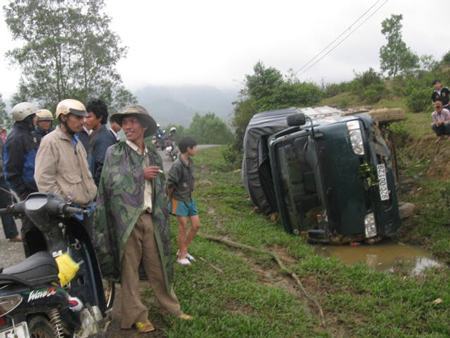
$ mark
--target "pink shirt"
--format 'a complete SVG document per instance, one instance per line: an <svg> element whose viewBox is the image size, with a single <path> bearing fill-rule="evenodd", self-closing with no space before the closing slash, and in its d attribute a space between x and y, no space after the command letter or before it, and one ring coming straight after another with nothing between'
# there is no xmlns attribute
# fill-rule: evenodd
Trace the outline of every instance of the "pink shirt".
<svg viewBox="0 0 450 338"><path fill-rule="evenodd" d="M445 122L450 121L450 112L446 109L441 109L443 110L439 113L438 114L435 110L432 114L432 120L434 124L438 123L439 122Z"/></svg>

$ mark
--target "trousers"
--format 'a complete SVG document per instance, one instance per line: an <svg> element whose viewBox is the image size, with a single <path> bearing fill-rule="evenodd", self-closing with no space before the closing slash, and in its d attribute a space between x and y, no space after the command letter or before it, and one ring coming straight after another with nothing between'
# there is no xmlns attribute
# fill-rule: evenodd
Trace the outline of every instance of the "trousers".
<svg viewBox="0 0 450 338"><path fill-rule="evenodd" d="M150 214L143 213L136 224L128 239L124 250L121 271L121 297L122 301L121 312L121 328L126 329L131 328L134 323L148 321L148 310L141 300L139 286L139 267L142 262L146 274L150 285L154 292L155 296L162 308L171 314L177 316L181 314L181 310L179 302L173 290L167 290L165 282L161 260L155 238L153 222Z"/></svg>

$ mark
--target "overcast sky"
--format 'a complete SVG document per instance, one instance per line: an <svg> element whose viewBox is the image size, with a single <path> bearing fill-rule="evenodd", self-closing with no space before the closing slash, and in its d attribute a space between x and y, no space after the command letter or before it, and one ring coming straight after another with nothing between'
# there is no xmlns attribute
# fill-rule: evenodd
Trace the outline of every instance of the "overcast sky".
<svg viewBox="0 0 450 338"><path fill-rule="evenodd" d="M221 87L240 87L245 74L251 73L253 65L259 60L284 72L292 68L296 70L335 38L373 4L376 0L323 0L319 1L291 0L179 0L142 1L136 0L106 0L108 13L112 18L112 29L119 34L123 42L129 49L127 57L120 62L118 67L126 86L133 90L144 84L167 85L206 84ZM339 47L307 72L299 77L304 80L332 82L351 79L354 71L362 71L372 67L378 69L379 62L378 57L379 49L385 42L381 32L381 21L392 14L403 14L403 37L408 46L419 55L430 54L439 59L450 49L450 6L444 11L446 0L389 0L386 5L356 31ZM15 91L19 77L20 71L9 65L3 54L13 45L1 10L0 41L0 93L7 97ZM9 1L0 0L1 7Z"/></svg>

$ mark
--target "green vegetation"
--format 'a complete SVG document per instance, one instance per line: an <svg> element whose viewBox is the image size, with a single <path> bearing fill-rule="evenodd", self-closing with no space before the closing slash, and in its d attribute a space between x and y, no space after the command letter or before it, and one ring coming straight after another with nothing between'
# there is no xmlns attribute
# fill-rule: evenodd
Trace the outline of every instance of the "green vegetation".
<svg viewBox="0 0 450 338"><path fill-rule="evenodd" d="M407 113L407 119L402 122L393 124L390 128L394 135L397 145L397 150L400 172L400 200L407 202L413 202L416 206L416 215L412 218L404 221L399 236L401 240L422 245L429 249L436 256L450 265L450 170L448 170L448 160L450 153L450 145L448 141L438 141L430 129L430 114L421 114Z"/></svg>
<svg viewBox="0 0 450 338"><path fill-rule="evenodd" d="M317 255L316 247L306 244L302 238L285 233L281 226L252 211L252 206L240 181L240 172L229 169L221 154L223 149L219 147L201 151L195 160L197 168L197 186L196 197L199 204L202 221L202 233L217 235L260 248L272 250L278 253L286 264L298 274L307 291L320 302L325 314L326 327L320 327L317 311L295 287L288 277L281 274L274 263L265 256L237 250L200 238L195 239L190 253L197 257L197 262L188 268L177 266L175 273L175 289L185 311L194 315L196 319L192 322L183 322L172 319L163 319L156 307L152 307L150 317L166 326L165 334L172 337L310 337L333 336L352 337L445 337L450 335L450 275L447 268L432 269L419 276L412 276L400 265L391 273L376 272L363 265L347 266L336 259ZM176 236L176 225L173 221L173 235Z"/></svg>
<svg viewBox="0 0 450 338"><path fill-rule="evenodd" d="M402 15L391 15L391 17L386 19L382 23L382 34L386 37L387 41L386 45L382 46L380 49L380 66L382 71L388 74L389 77L394 77L411 72L412 71L419 66L419 57L410 50L402 39L401 29L402 27L401 21L403 17Z"/></svg>
<svg viewBox="0 0 450 338"><path fill-rule="evenodd" d="M321 89L316 84L305 82L301 82L292 75L285 76L279 71L272 67L265 67L262 62L258 62L253 69L253 74L245 75L245 85L241 92L240 98L235 104L235 108L233 120L236 136L234 147L237 151L241 151L243 137L247 126L250 120L255 113L273 109L278 109L296 106L305 106L317 104L323 96Z"/></svg>
<svg viewBox="0 0 450 338"><path fill-rule="evenodd" d="M12 123L12 121L11 117L6 111L6 105L1 94L0 95L0 126L4 128L9 129Z"/></svg>
<svg viewBox="0 0 450 338"><path fill-rule="evenodd" d="M123 87L120 75L115 68L119 60L126 55L126 48L121 46L119 36L110 30L110 18L105 12L105 4L103 0L92 1L88 0L50 0L46 1L24 0L11 0L4 6L5 20L13 38L17 43L17 47L6 53L10 60L21 68L22 74L18 92L13 98L14 103L32 100L39 101L44 107L53 108L60 100L70 97L86 102L90 97L100 97L106 101L113 111L121 108L125 105L136 101L135 97Z"/></svg>
<svg viewBox="0 0 450 338"><path fill-rule="evenodd" d="M180 125L169 125L165 130L169 130L171 126L175 126L177 129L177 139L178 141L183 137L188 135L195 138L199 144L228 144L232 142L234 138L233 134L230 129L222 119L213 113L210 113L203 115L196 113L187 129Z"/></svg>

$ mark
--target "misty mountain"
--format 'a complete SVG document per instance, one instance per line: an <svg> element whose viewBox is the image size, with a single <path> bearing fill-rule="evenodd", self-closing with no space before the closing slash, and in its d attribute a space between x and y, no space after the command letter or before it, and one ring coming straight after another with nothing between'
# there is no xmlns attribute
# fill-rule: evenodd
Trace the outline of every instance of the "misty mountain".
<svg viewBox="0 0 450 338"><path fill-rule="evenodd" d="M236 100L238 95L238 90L234 89L221 89L211 86L162 86L148 85L134 91L139 103L150 109L156 120L163 126L172 123L180 124L186 126L190 124L192 118L195 113L205 114L211 112L228 122L231 118L233 109L232 102Z"/></svg>

